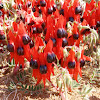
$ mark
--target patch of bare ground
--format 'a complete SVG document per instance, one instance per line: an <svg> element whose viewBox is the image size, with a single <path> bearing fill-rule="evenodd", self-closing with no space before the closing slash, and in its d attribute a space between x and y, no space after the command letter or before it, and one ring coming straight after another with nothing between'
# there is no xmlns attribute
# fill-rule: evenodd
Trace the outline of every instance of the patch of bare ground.
<svg viewBox="0 0 100 100"><path fill-rule="evenodd" d="M25 92L27 89L23 91L22 91L20 86L18 87L14 87L14 89L10 90L7 88L10 86L10 82L12 81L16 83L18 83L16 77L19 73L17 75L13 75L12 71L9 72L4 75L3 72L4 71L0 69L0 100L62 100L60 94L59 96L59 92L47 82L46 85L45 91L43 88L40 90L36 92L31 92L25 93ZM97 83L100 83L100 78L97 78L97 80L92 80L96 82L91 83L90 81L93 74L94 68L94 67L90 65L92 64L87 63L84 67L82 71L82 78L80 82L80 85L72 89L72 92L67 92L67 96L68 100L83 100L82 95L79 94L79 91L81 91L84 85L88 87L88 86L93 89L87 94L85 99L90 100L100 100L100 84ZM30 83L29 79L28 74L26 78L25 76L25 80L21 80L21 82L25 88L25 84L27 84L31 86L35 84L35 81L34 83ZM55 86L56 84L56 80L55 76L51 76L51 81L52 81ZM57 71L55 71L55 73L60 73ZM33 81L35 79L31 78L33 79L30 79L31 80Z"/></svg>

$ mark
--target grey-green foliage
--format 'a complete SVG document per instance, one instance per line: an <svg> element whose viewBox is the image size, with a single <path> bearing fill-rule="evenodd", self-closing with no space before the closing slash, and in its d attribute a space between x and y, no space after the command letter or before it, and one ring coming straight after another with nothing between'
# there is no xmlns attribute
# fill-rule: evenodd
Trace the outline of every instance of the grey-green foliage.
<svg viewBox="0 0 100 100"><path fill-rule="evenodd" d="M92 1L90 0L82 0L89 3Z"/></svg>
<svg viewBox="0 0 100 100"><path fill-rule="evenodd" d="M28 83L24 83L25 79L28 75L27 76L26 71L22 71L24 72L21 72L17 75L16 76L17 81L16 88L19 86L20 86L20 90L22 91L26 91L23 93L28 94L26 93L31 93L31 95L36 92L37 94L37 91L41 91L43 87L44 86L40 84L40 85L35 86ZM31 78L32 78L32 77L31 76ZM10 86L10 88L11 88L11 87Z"/></svg>
<svg viewBox="0 0 100 100"><path fill-rule="evenodd" d="M92 89L89 85L90 84L86 85L83 85L82 89L77 92L81 95L82 98L85 98L86 97L88 93L90 93Z"/></svg>
<svg viewBox="0 0 100 100"><path fill-rule="evenodd" d="M12 81L11 80L9 87L8 85L8 90L12 91L12 90L16 89L16 83L15 83Z"/></svg>

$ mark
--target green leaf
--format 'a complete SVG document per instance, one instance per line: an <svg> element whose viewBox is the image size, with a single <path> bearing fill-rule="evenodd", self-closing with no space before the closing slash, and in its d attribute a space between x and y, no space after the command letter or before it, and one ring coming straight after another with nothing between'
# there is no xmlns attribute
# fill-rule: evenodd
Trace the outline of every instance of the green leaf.
<svg viewBox="0 0 100 100"><path fill-rule="evenodd" d="M31 89L33 91L34 90L33 87L33 85Z"/></svg>
<svg viewBox="0 0 100 100"><path fill-rule="evenodd" d="M93 89L91 88L87 90L86 94L87 94Z"/></svg>
<svg viewBox="0 0 100 100"><path fill-rule="evenodd" d="M30 74L32 72L30 67L28 71L29 71Z"/></svg>
<svg viewBox="0 0 100 100"><path fill-rule="evenodd" d="M37 90L39 90L39 86L37 86Z"/></svg>
<svg viewBox="0 0 100 100"><path fill-rule="evenodd" d="M73 88L77 87L81 84L77 84L73 86Z"/></svg>
<svg viewBox="0 0 100 100"><path fill-rule="evenodd" d="M37 90L36 89L36 85L34 89L33 91Z"/></svg>
<svg viewBox="0 0 100 100"><path fill-rule="evenodd" d="M29 91L25 91L26 94L30 92Z"/></svg>
<svg viewBox="0 0 100 100"><path fill-rule="evenodd" d="M95 81L91 81L90 83L97 83Z"/></svg>
<svg viewBox="0 0 100 100"><path fill-rule="evenodd" d="M11 65L10 59L9 61L8 59L8 63ZM10 66L9 65L9 67L10 67Z"/></svg>
<svg viewBox="0 0 100 100"><path fill-rule="evenodd" d="M24 69L24 77L26 75L26 71Z"/></svg>
<svg viewBox="0 0 100 100"><path fill-rule="evenodd" d="M92 1L90 0L82 0L88 3L90 3Z"/></svg>
<svg viewBox="0 0 100 100"><path fill-rule="evenodd" d="M22 73L20 73L20 77L22 80Z"/></svg>
<svg viewBox="0 0 100 100"><path fill-rule="evenodd" d="M42 86L40 84L40 89L42 89Z"/></svg>
<svg viewBox="0 0 100 100"><path fill-rule="evenodd" d="M30 85L28 89L31 90L31 86Z"/></svg>
<svg viewBox="0 0 100 100"><path fill-rule="evenodd" d="M25 86L25 90L27 87L27 83Z"/></svg>
<svg viewBox="0 0 100 100"><path fill-rule="evenodd" d="M21 87L24 88L23 84L22 83Z"/></svg>
<svg viewBox="0 0 100 100"><path fill-rule="evenodd" d="M17 75L16 79L17 77L17 81L19 81L19 77Z"/></svg>
<svg viewBox="0 0 100 100"><path fill-rule="evenodd" d="M21 82L17 83L17 84L21 86L23 84Z"/></svg>
<svg viewBox="0 0 100 100"><path fill-rule="evenodd" d="M9 85L8 90L12 90L14 88L10 86Z"/></svg>
<svg viewBox="0 0 100 100"><path fill-rule="evenodd" d="M15 63L14 59L11 60L11 65L14 65Z"/></svg>
<svg viewBox="0 0 100 100"><path fill-rule="evenodd" d="M12 81L10 82L13 87L14 85L16 84Z"/></svg>
<svg viewBox="0 0 100 100"><path fill-rule="evenodd" d="M47 91L50 91L48 90L50 89L46 88Z"/></svg>
<svg viewBox="0 0 100 100"><path fill-rule="evenodd" d="M23 91L26 89L22 88L20 89Z"/></svg>

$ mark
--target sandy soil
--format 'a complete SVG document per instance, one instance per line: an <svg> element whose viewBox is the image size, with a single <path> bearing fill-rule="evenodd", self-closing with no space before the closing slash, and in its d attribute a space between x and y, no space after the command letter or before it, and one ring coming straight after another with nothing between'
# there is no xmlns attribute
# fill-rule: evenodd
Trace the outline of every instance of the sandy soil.
<svg viewBox="0 0 100 100"><path fill-rule="evenodd" d="M12 71L11 70L5 73L5 70L3 69L1 70L0 68L0 100L62 100L60 95L59 94L59 93L54 87L50 86L51 85L47 83L46 86L46 90L42 89L36 92L29 93L25 93L25 92L27 89L23 91L19 89L18 88L21 88L17 86L17 88L16 87L14 89L10 89L9 91L8 87L9 87L11 83L10 82L12 81L16 83L17 83L16 75L13 75ZM95 83L90 83L90 79L93 74L94 69L91 65L87 63L87 65L83 68L82 73L83 73L82 78L80 82L80 85L73 89L72 92L68 92L67 95L68 100L83 100L82 96L77 92L80 91L81 91L83 87L84 84L86 88L87 87L89 86L89 87L93 89L86 95L86 96L85 100L100 100L100 77L95 80L94 79ZM20 81L24 84L29 83L29 79L28 78L29 76L26 77L24 81L22 80ZM51 80L55 85L55 76L53 76L52 75ZM30 87L31 86L36 83L34 82L35 83L30 83ZM30 80L34 80L32 77ZM17 75L19 75L18 73ZM99 82L99 86L98 84Z"/></svg>

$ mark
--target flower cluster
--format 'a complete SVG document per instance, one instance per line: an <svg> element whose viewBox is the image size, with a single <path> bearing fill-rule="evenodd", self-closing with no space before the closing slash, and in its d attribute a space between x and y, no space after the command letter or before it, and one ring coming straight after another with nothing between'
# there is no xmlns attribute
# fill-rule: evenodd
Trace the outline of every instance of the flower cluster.
<svg viewBox="0 0 100 100"><path fill-rule="evenodd" d="M23 70L24 68L24 61L25 57L30 63L30 66L33 70L33 76L38 79L37 80L37 85L42 79L45 86L45 83L47 78L50 82L50 75L53 74L54 76L54 63L56 64L58 58L58 60L62 67L67 69L72 77L78 82L77 78L78 74L82 76L81 70L84 65L85 65L85 60L90 61L92 60L88 57L84 56L84 46L81 50L80 45L80 43L87 44L83 42L83 37L89 35L92 31L90 30L94 29L97 32L99 32L100 26L100 1L97 2L93 0L91 0L90 4L86 3L86 4L85 8L80 2L80 0L73 0L73 2L70 0L66 0L62 3L56 4L55 0L15 0L14 4L11 4L9 9L5 9L3 3L5 2L0 2L0 24L2 28L5 23L6 30L0 30L0 42L2 42L5 38L6 35L8 43L7 46L7 50L10 52L11 60L14 58L16 66L18 65L22 65ZM12 18L10 25L5 20L5 15L9 20ZM68 53L67 51L68 46L70 49ZM14 16L13 11L17 12ZM4 20L4 23L1 21Z"/></svg>

